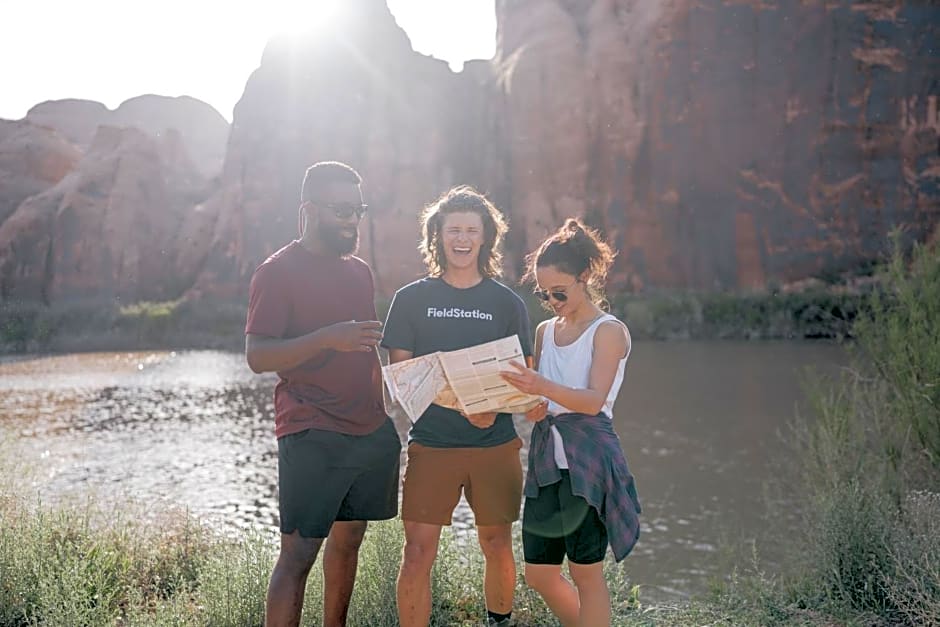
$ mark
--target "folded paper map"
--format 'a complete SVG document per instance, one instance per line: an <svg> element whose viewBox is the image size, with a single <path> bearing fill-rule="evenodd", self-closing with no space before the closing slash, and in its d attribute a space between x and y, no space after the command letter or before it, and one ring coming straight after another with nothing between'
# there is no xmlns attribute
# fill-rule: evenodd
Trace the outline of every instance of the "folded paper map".
<svg viewBox="0 0 940 627"><path fill-rule="evenodd" d="M386 393L386 403L399 405L412 422L416 421L432 403L460 411L468 415L487 412L522 413L529 410L541 401L541 397L523 393L502 379L500 372L513 370L508 362L513 361L524 364L525 360L518 337L514 335L501 339L454 351L441 351L382 367Z"/></svg>

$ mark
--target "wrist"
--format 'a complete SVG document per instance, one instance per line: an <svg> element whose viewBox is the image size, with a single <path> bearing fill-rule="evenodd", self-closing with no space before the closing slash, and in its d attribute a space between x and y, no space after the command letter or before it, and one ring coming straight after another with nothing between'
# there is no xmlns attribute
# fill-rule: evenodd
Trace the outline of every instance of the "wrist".
<svg viewBox="0 0 940 627"><path fill-rule="evenodd" d="M544 377L540 375L537 380L536 388L534 393L536 396L540 396L545 397L549 396L550 390L552 386L552 382Z"/></svg>
<svg viewBox="0 0 940 627"><path fill-rule="evenodd" d="M311 346L320 350L327 349L335 349L334 343L331 340L331 336L327 331L327 327L323 327L318 329L310 334Z"/></svg>

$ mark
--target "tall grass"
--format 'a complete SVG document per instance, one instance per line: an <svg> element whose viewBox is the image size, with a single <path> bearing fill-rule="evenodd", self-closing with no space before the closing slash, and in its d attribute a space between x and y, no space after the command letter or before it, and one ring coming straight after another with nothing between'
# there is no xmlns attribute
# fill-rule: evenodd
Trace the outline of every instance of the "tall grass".
<svg viewBox="0 0 940 627"><path fill-rule="evenodd" d="M886 621L917 625L940 625L940 405L940 251L919 246L906 259L898 248L883 272L882 290L871 298L871 306L855 323L856 346L854 364L839 380L818 385L814 393L815 420L802 422L797 431L797 463L802 472L801 490L806 518L792 540L804 557L792 594L800 604L836 612L864 612Z"/></svg>
<svg viewBox="0 0 940 627"><path fill-rule="evenodd" d="M137 524L119 512L104 512L89 504L51 508L5 491L0 498L0 625L110 625L131 614L132 607L157 607L170 599L179 598L196 583L202 570L210 543L209 535L184 514L159 515L150 525Z"/></svg>
<svg viewBox="0 0 940 627"><path fill-rule="evenodd" d="M269 528L249 531L234 537L223 537L198 524L187 512L160 513L133 503L105 510L89 502L50 506L26 496L9 480L0 484L0 627L53 626L186 627L191 626L246 627L263 625L265 592L276 554L276 535ZM726 593L711 600L667 606L647 606L641 603L638 588L628 581L629 560L622 565L608 561L604 568L611 588L614 626L789 624L773 619L761 604L744 602ZM443 534L439 556L432 574L433 602L431 624L436 627L482 626L485 612L482 591L483 559L475 540L446 529ZM360 553L360 564L347 622L352 627L396 627L395 582L404 538L400 520L371 524ZM559 625L538 595L524 584L521 573L521 547L517 541L515 548L520 569L514 612L517 627L555 627ZM302 625L320 625L323 574L318 562L309 576ZM13 476L0 458L4 478Z"/></svg>
<svg viewBox="0 0 940 627"><path fill-rule="evenodd" d="M47 505L21 487L31 482L8 480L13 477L24 478L12 445L5 442L0 467L4 480L0 485L0 627L50 626L151 625L242 627L263 624L265 592L276 555L276 533L269 529L255 529L232 538L210 531L184 511L159 512L128 500L117 508L98 506L93 499ZM361 551L357 583L349 611L350 626L391 627L397 624L395 584L404 539L400 520L371 524ZM485 617L482 590L483 561L473 537L457 537L452 530L445 530L432 576L433 597L432 626L480 625ZM523 585L520 576L517 615L519 626L556 624L541 600ZM303 625L319 625L322 608L323 573L318 559L308 581Z"/></svg>

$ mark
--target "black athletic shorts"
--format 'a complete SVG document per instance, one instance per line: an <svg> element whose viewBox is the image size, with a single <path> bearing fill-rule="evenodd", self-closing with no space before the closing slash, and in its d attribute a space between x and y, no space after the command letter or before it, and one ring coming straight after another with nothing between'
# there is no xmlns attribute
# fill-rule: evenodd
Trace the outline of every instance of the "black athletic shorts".
<svg viewBox="0 0 940 627"><path fill-rule="evenodd" d="M584 565L597 563L604 559L608 544L607 531L596 510L581 497L572 494L569 472L561 469L562 481L540 488L538 497L525 499L523 515L523 545L525 562L532 564L560 565L566 555L570 562Z"/></svg>
<svg viewBox="0 0 940 627"><path fill-rule="evenodd" d="M381 520L394 518L397 513L401 441L391 420L386 418L385 423L372 433L362 436L349 435L325 430L311 429L278 438L279 461L278 465L280 528L285 535L299 529L301 536L309 538L326 538L334 521Z"/></svg>

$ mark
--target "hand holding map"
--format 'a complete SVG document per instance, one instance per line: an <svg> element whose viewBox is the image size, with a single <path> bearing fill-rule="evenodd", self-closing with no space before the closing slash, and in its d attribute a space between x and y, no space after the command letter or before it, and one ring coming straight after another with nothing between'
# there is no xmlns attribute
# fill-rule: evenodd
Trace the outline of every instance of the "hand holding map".
<svg viewBox="0 0 940 627"><path fill-rule="evenodd" d="M485 412L524 413L542 401L540 397L521 392L504 380L500 373L511 369L508 364L514 360L522 362L524 358L518 336L513 336L454 351L441 351L389 365L382 369L389 402L399 404L412 422L417 421L431 403L457 410L467 415Z"/></svg>

